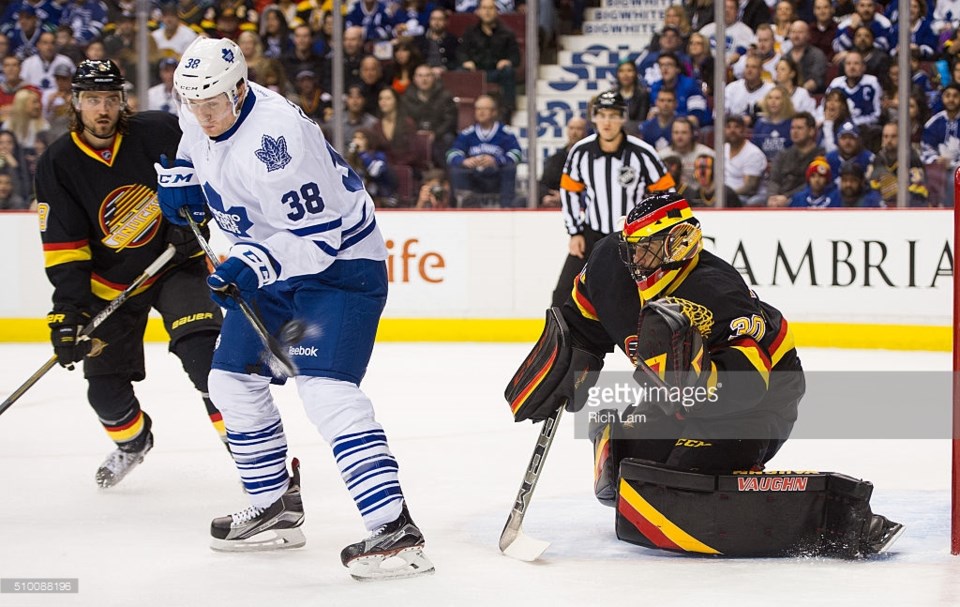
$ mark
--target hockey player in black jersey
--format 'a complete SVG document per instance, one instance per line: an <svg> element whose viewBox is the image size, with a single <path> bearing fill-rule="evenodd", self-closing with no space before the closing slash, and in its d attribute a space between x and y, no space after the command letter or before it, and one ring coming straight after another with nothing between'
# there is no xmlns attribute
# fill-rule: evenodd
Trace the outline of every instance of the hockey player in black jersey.
<svg viewBox="0 0 960 607"><path fill-rule="evenodd" d="M204 256L191 232L165 222L156 199L157 177L153 166L162 153L174 158L181 134L175 116L161 112L132 113L126 108L125 79L113 61L85 61L80 64L72 80L74 118L71 132L54 141L39 160L36 176L38 209L47 276L54 286L53 307L48 318L54 350L61 365L70 369L82 359L90 403L116 447L95 474L100 487L112 487L137 465L154 445L150 417L141 409L132 384L145 378L143 339L150 308L158 310L170 337L170 351L177 355L194 386L201 392L208 416L223 440L225 433L219 412L207 396L207 377L222 317L220 309L209 298L206 280L208 273ZM91 350L91 340L77 339L83 327L167 248L169 242L175 245L178 253L163 271L148 281L92 335L105 347Z"/></svg>
<svg viewBox="0 0 960 607"><path fill-rule="evenodd" d="M550 314L544 334L508 387L506 395L516 420L543 420L562 406L586 416L594 446L595 494L601 502L616 507L618 538L645 546L679 551L746 556L805 554L861 556L886 550L903 527L869 511L871 484L838 474L765 472L765 466L790 435L805 388L804 375L787 321L778 310L760 300L731 265L703 249L700 225L683 196L671 193L646 197L626 216L622 229L598 242L560 314ZM585 408L607 352L620 348L637 368L631 381L642 396L623 410L598 411L597 398ZM760 492L771 485L798 497L773 501Z"/></svg>

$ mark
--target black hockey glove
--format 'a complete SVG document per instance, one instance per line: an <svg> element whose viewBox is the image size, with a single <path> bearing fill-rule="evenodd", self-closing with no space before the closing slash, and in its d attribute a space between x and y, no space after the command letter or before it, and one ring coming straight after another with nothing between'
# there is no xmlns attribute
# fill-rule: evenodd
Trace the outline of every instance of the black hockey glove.
<svg viewBox="0 0 960 607"><path fill-rule="evenodd" d="M63 367L72 370L75 363L86 357L91 351L92 342L87 339L79 339L83 326L89 319L89 315L78 313L67 313L51 312L48 316L48 325L51 330L51 340L59 364Z"/></svg>
<svg viewBox="0 0 960 607"><path fill-rule="evenodd" d="M564 395L567 400L566 408L567 412L576 412L583 408L588 398L589 389L593 387L597 382L599 372L603 367L603 359L587 351L574 346L572 350L571 364L567 377L560 388L568 392Z"/></svg>
<svg viewBox="0 0 960 607"><path fill-rule="evenodd" d="M172 224L167 226L166 240L169 244L173 244L176 250L175 254L171 261L171 265L179 265L196 256L202 255L202 250L192 230ZM207 232L206 237L209 238L209 229L203 228Z"/></svg>

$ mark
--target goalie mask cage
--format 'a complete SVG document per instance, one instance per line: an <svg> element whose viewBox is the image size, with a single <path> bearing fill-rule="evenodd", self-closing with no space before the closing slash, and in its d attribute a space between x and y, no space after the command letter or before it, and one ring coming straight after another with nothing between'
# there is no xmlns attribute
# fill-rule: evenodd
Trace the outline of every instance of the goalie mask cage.
<svg viewBox="0 0 960 607"><path fill-rule="evenodd" d="M960 216L956 213L957 201L960 201L960 167L954 172L954 198L953 271L954 275L953 286L952 367L952 390L953 422L952 443L951 514L951 554L960 556L960 292L957 267L957 245L960 241Z"/></svg>

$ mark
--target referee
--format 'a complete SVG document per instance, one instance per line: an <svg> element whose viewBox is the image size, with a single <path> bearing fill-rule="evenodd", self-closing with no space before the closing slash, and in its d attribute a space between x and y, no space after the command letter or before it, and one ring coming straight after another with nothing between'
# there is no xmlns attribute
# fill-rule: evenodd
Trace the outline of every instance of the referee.
<svg viewBox="0 0 960 607"><path fill-rule="evenodd" d="M618 92L611 90L598 95L593 105L593 120L596 132L573 145L567 155L560 186L561 205L567 230L570 235L569 251L552 298L552 306L561 307L569 296L575 279L582 269L593 247L599 239L615 231L618 220L623 217L640 201L653 192L673 190L675 182L663 165L655 149L637 137L627 135L623 128L626 115L626 103Z"/></svg>

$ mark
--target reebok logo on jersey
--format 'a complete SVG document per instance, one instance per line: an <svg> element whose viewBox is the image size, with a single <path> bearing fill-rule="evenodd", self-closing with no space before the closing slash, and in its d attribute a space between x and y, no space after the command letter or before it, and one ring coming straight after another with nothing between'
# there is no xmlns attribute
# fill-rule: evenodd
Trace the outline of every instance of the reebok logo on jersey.
<svg viewBox="0 0 960 607"><path fill-rule="evenodd" d="M294 346L290 346L288 351L289 355L294 356L306 356L317 357L317 347Z"/></svg>

